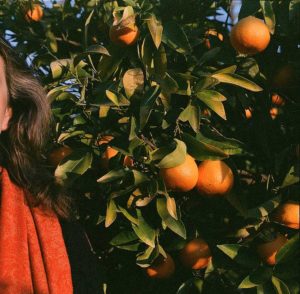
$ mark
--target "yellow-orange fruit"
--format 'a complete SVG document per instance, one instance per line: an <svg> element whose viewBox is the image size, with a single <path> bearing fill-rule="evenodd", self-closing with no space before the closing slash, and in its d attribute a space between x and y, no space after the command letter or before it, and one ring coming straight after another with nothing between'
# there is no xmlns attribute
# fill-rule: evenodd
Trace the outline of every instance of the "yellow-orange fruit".
<svg viewBox="0 0 300 294"><path fill-rule="evenodd" d="M277 106L283 106L285 104L285 100L280 96L279 95L274 93L271 97L272 103L273 104Z"/></svg>
<svg viewBox="0 0 300 294"><path fill-rule="evenodd" d="M271 107L269 113L271 117L273 120L278 116L278 112L279 112L277 107Z"/></svg>
<svg viewBox="0 0 300 294"><path fill-rule="evenodd" d="M299 203L293 202L288 202L278 206L272 214L271 216L271 220L282 224L288 227L295 229L299 229L299 220L300 216L299 213L300 207Z"/></svg>
<svg viewBox="0 0 300 294"><path fill-rule="evenodd" d="M271 265L275 265L276 261L275 257L280 248L287 243L288 239L284 236L280 234L277 234L276 238L274 240L264 243L258 245L256 249L258 254L264 263Z"/></svg>
<svg viewBox="0 0 300 294"><path fill-rule="evenodd" d="M235 26L234 25L230 34L230 40L232 45L239 53L252 55L265 50L268 45L270 41L270 35L269 30L265 23L261 20L257 18L252 16L248 16L248 17L241 19Z"/></svg>
<svg viewBox="0 0 300 294"><path fill-rule="evenodd" d="M48 155L48 160L51 165L55 167L59 165L59 164L62 160L73 152L73 150L68 146L64 145L64 146L59 147L50 152L49 157Z"/></svg>
<svg viewBox="0 0 300 294"><path fill-rule="evenodd" d="M109 33L110 39L112 42L118 45L123 46L129 46L135 43L137 40L139 36L139 30L137 26L134 26L134 29L124 26L124 27L117 25L113 25L110 29Z"/></svg>
<svg viewBox="0 0 300 294"><path fill-rule="evenodd" d="M192 190L195 186L197 182L198 178L198 170L197 165L195 161L191 156L187 154L184 162L176 167L168 168L161 168L160 173L164 180L166 187L171 190L176 191L186 192Z"/></svg>
<svg viewBox="0 0 300 294"><path fill-rule="evenodd" d="M26 14L26 19L29 21L33 21L37 22L41 20L43 16L43 8L38 4L34 4L32 8L33 9L29 9Z"/></svg>
<svg viewBox="0 0 300 294"><path fill-rule="evenodd" d="M221 196L225 195L232 189L234 182L234 176L232 171L227 164L222 161L218 160L213 161L211 160L206 160L201 163L198 168L198 181L196 187L199 193L204 196Z"/></svg>
<svg viewBox="0 0 300 294"><path fill-rule="evenodd" d="M123 165L128 167L132 167L134 163L133 159L132 158L132 157L126 155L124 159Z"/></svg>
<svg viewBox="0 0 300 294"><path fill-rule="evenodd" d="M174 273L175 269L175 264L173 259L168 253L167 255L167 259L162 256L158 257L151 266L145 269L147 276L151 278L160 279L166 279L168 278Z"/></svg>
<svg viewBox="0 0 300 294"><path fill-rule="evenodd" d="M197 270L204 268L207 266L211 258L211 253L210 249L208 245L203 239L199 238L192 240L186 244L180 253L180 259L183 265L187 267L192 269Z"/></svg>
<svg viewBox="0 0 300 294"><path fill-rule="evenodd" d="M248 109L245 109L245 115L247 119L253 118L252 117L252 112L250 108L246 108Z"/></svg>
<svg viewBox="0 0 300 294"><path fill-rule="evenodd" d="M104 152L101 156L100 161L100 167L105 170L108 170L109 168L109 161L110 159L118 154L118 151L115 149L109 146L108 145L106 149ZM97 144L100 146L101 145L105 143L107 143L113 139L113 136L108 136L110 135L106 136L105 136L100 139Z"/></svg>

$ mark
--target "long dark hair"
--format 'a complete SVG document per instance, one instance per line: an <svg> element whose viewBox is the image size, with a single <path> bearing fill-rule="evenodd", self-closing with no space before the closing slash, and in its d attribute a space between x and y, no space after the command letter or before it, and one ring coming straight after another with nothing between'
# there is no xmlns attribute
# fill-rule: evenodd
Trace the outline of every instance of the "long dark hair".
<svg viewBox="0 0 300 294"><path fill-rule="evenodd" d="M52 119L50 104L47 100L46 93L38 80L21 59L16 54L5 41L0 39L0 58L4 59L6 81L8 86L9 106L12 107L13 115L9 123L8 129L0 134L0 165L4 167L8 170L11 180L24 189L29 192L33 199L33 205L42 205L55 211L58 216L62 218L70 218L71 204L70 197L67 197L61 186L56 182L55 178L48 170L46 166L42 155L49 137L51 129Z"/></svg>

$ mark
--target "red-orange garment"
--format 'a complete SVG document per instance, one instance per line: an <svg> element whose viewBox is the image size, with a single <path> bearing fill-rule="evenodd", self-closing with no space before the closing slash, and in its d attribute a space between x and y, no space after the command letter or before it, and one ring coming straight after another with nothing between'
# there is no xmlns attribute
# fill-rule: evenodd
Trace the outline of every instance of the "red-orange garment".
<svg viewBox="0 0 300 294"><path fill-rule="evenodd" d="M10 179L7 170L0 167L0 294L31 294L35 293L40 294L66 294L73 293L72 279L70 265L61 229L59 221L56 215L52 212L46 212L39 207L29 207L26 203L26 198L24 190L13 183Z"/></svg>

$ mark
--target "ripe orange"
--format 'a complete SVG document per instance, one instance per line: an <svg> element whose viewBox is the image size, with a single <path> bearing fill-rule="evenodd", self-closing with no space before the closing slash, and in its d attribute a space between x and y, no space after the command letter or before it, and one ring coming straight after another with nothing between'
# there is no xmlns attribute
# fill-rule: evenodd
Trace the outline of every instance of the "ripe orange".
<svg viewBox="0 0 300 294"><path fill-rule="evenodd" d="M234 25L230 34L230 40L232 45L239 53L246 54L255 54L262 51L266 49L270 41L270 35L269 30L265 23L261 20L257 18L252 16L248 16L248 17L241 19L235 26Z"/></svg>
<svg viewBox="0 0 300 294"><path fill-rule="evenodd" d="M273 104L277 106L283 106L285 104L285 100L280 96L277 94L273 93L271 99Z"/></svg>
<svg viewBox="0 0 300 294"><path fill-rule="evenodd" d="M134 163L133 159L132 158L132 157L126 155L124 159L123 165L128 167L132 167Z"/></svg>
<svg viewBox="0 0 300 294"><path fill-rule="evenodd" d="M175 167L169 168L161 168L160 173L164 180L166 187L171 190L185 192L192 190L195 186L197 182L198 176L198 170L197 165L195 161L191 156L187 154L185 161L181 164Z"/></svg>
<svg viewBox="0 0 300 294"><path fill-rule="evenodd" d="M204 196L222 196L228 193L232 189L234 182L234 176L232 171L227 164L222 161L218 160L213 161L211 160L206 160L201 163L198 168L198 181L196 187L199 193Z"/></svg>
<svg viewBox="0 0 300 294"><path fill-rule="evenodd" d="M28 10L26 14L26 20L30 21L34 21L37 22L41 20L43 16L43 8L38 4L34 4L31 9Z"/></svg>
<svg viewBox="0 0 300 294"><path fill-rule="evenodd" d="M65 145L60 147L59 147L55 149L49 154L48 159L49 163L53 166L55 167L59 165L59 164L62 160L73 152L73 151L69 146Z"/></svg>
<svg viewBox="0 0 300 294"><path fill-rule="evenodd" d="M173 258L168 254L167 253L167 258L162 257L164 256L159 256L150 267L146 268L146 273L148 277L153 278L160 279L164 279L168 278L174 273L175 269L175 264Z"/></svg>
<svg viewBox="0 0 300 294"><path fill-rule="evenodd" d="M252 117L252 109L251 108L247 108L246 110L245 108L245 115L247 119L251 119Z"/></svg>
<svg viewBox="0 0 300 294"><path fill-rule="evenodd" d="M137 26L134 26L134 29L133 29L129 27L117 25L113 25L110 29L109 33L110 39L112 42L118 45L123 46L129 46L135 43L137 40L139 36L139 30Z"/></svg>
<svg viewBox="0 0 300 294"><path fill-rule="evenodd" d="M211 258L211 252L208 245L203 239L199 238L195 239L194 239L187 243L180 253L180 259L183 265L189 268L196 270L198 270L206 267Z"/></svg>
<svg viewBox="0 0 300 294"><path fill-rule="evenodd" d="M279 112L277 107L271 107L269 113L271 117L273 120L278 116L278 112Z"/></svg>
<svg viewBox="0 0 300 294"><path fill-rule="evenodd" d="M278 233L276 237L276 238L271 241L264 243L258 245L256 249L258 254L265 263L271 265L275 265L276 261L275 257L280 248L287 243L288 239L284 236Z"/></svg>
<svg viewBox="0 0 300 294"><path fill-rule="evenodd" d="M299 203L293 202L287 202L277 207L271 216L271 220L282 224L286 226L291 228L298 229L300 228L299 224L299 220L300 216L299 213L300 207Z"/></svg>
<svg viewBox="0 0 300 294"><path fill-rule="evenodd" d="M117 155L118 151L115 149L109 146L108 145L106 149L104 152L101 156L100 161L100 167L105 170L108 170L109 168L109 160L113 157ZM98 146L103 145L101 144L107 143L113 139L113 136L104 136L97 142Z"/></svg>

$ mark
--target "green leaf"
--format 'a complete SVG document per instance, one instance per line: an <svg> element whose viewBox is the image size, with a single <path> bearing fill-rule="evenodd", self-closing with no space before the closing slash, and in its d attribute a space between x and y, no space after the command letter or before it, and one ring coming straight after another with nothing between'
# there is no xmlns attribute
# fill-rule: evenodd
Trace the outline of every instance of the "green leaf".
<svg viewBox="0 0 300 294"><path fill-rule="evenodd" d="M144 128L150 116L151 112L158 97L160 93L160 90L158 86L154 87L151 87L147 92L143 98L140 108L140 129Z"/></svg>
<svg viewBox="0 0 300 294"><path fill-rule="evenodd" d="M185 54L189 54L191 51L191 47L189 43L189 41L182 27L174 21L170 21L164 25L164 28L162 37L162 41L170 47L180 53Z"/></svg>
<svg viewBox="0 0 300 294"><path fill-rule="evenodd" d="M111 245L115 246L127 244L131 242L139 240L139 239L135 233L133 231L129 230L123 230L117 234L110 242Z"/></svg>
<svg viewBox="0 0 300 294"><path fill-rule="evenodd" d="M219 70L215 72L215 74L218 73L230 73L234 74L237 68L237 67L236 65L232 65L232 66L227 67Z"/></svg>
<svg viewBox="0 0 300 294"><path fill-rule="evenodd" d="M182 140L186 143L188 154L189 154L197 160L201 160L201 161L209 159L214 160L227 158L228 156L223 150L215 146L208 142L204 142L199 139L194 137L187 133L183 133L182 136Z"/></svg>
<svg viewBox="0 0 300 294"><path fill-rule="evenodd" d="M58 49L57 42L56 38L53 32L49 31L48 32L47 30L46 35L48 42L50 48L53 53L57 53Z"/></svg>
<svg viewBox="0 0 300 294"><path fill-rule="evenodd" d="M198 106L197 105L189 104L180 114L178 118L180 120L184 122L188 121L193 130L197 133L199 131L200 121L200 110Z"/></svg>
<svg viewBox="0 0 300 294"><path fill-rule="evenodd" d="M220 82L216 79L209 76L205 76L207 77L201 77L201 78L197 83L194 88L194 92L196 93L202 90L204 90L213 87L219 83Z"/></svg>
<svg viewBox="0 0 300 294"><path fill-rule="evenodd" d="M167 208L167 199L165 198L157 198L157 209L158 213L168 228L181 237L185 239L186 239L186 230L183 222L181 221L180 216L179 210L177 210L177 215L178 219L177 220L171 216Z"/></svg>
<svg viewBox="0 0 300 294"><path fill-rule="evenodd" d="M267 0L260 0L260 6L262 9L264 17L266 24L268 27L271 34L274 34L276 22L275 18L275 14L273 10L272 3L271 1Z"/></svg>
<svg viewBox="0 0 300 294"><path fill-rule="evenodd" d="M112 44L108 49L109 54L110 52L110 56L106 55L102 55L97 67L97 70L99 74L100 79L104 82L108 80L118 68L123 59L127 53L127 49L125 48L121 48L118 46L112 46Z"/></svg>
<svg viewBox="0 0 300 294"><path fill-rule="evenodd" d="M144 76L143 72L141 68L134 68L126 71L123 77L123 84L127 97L129 98L136 92L140 93L143 91L144 85Z"/></svg>
<svg viewBox="0 0 300 294"><path fill-rule="evenodd" d="M284 188L294 184L298 183L300 179L299 175L299 171L294 167L296 166L292 166L290 170L284 179L282 184L281 187L282 188Z"/></svg>
<svg viewBox="0 0 300 294"><path fill-rule="evenodd" d="M114 200L110 200L108 203L106 212L105 225L106 228L110 226L116 219L117 215L117 209Z"/></svg>
<svg viewBox="0 0 300 294"><path fill-rule="evenodd" d="M277 196L265 202L259 206L251 209L246 213L246 217L249 218L255 218L259 219L266 216L272 211L280 204L281 200L281 196Z"/></svg>
<svg viewBox="0 0 300 294"><path fill-rule="evenodd" d="M196 94L197 98L201 100L203 102L217 114L222 118L225 120L226 120L226 116L224 107L222 101L225 101L226 99L222 94L216 91L212 90L203 90L197 93Z"/></svg>
<svg viewBox="0 0 300 294"><path fill-rule="evenodd" d="M287 262L291 260L292 257L297 258L296 255L298 254L300 246L299 234L295 234L284 246L283 245L277 253L275 257L276 261L276 266L279 264Z"/></svg>
<svg viewBox="0 0 300 294"><path fill-rule="evenodd" d="M76 131L65 132L61 133L58 138L57 140L59 144L60 143L61 143L70 138L82 135L85 135L85 131L83 130L74 130Z"/></svg>
<svg viewBox="0 0 300 294"><path fill-rule="evenodd" d="M55 176L65 183L70 182L74 180L78 177L84 174L91 166L91 165L93 158L93 154L90 152L84 149L77 149L72 152L69 156L62 160L62 161L56 169L55 172Z"/></svg>
<svg viewBox="0 0 300 294"><path fill-rule="evenodd" d="M261 285L268 281L269 281L272 276L273 272L272 268L267 267L263 266L260 266L252 272L246 277L243 280L239 285L238 288L241 289L257 287L259 285Z"/></svg>
<svg viewBox="0 0 300 294"><path fill-rule="evenodd" d="M96 181L99 183L109 183L122 178L129 173L133 172L132 171L121 168L123 169L118 169L109 171L109 172L101 177Z"/></svg>
<svg viewBox="0 0 300 294"><path fill-rule="evenodd" d="M251 91L256 92L262 91L263 89L259 86L253 82L237 74L227 73L216 73L211 76L216 79L221 83L226 83L236 85Z"/></svg>
<svg viewBox="0 0 300 294"><path fill-rule="evenodd" d="M167 196L167 200L166 205L167 203L167 209L170 215L176 220L178 220L176 204L176 202L174 198Z"/></svg>
<svg viewBox="0 0 300 294"><path fill-rule="evenodd" d="M157 20L156 16L152 14L151 16L147 21L148 28L150 32L154 43L157 49L158 49L161 43L162 38L163 26L162 26L160 21Z"/></svg>
<svg viewBox="0 0 300 294"><path fill-rule="evenodd" d="M121 106L128 105L129 103L127 99L120 93L116 92L118 91L110 90L106 90L105 93L106 93L106 97L111 101L117 106Z"/></svg>
<svg viewBox="0 0 300 294"><path fill-rule="evenodd" d="M214 90L204 90L197 92L196 95L200 100L204 100L221 101L219 102L225 101L227 100L225 96L218 92Z"/></svg>
<svg viewBox="0 0 300 294"><path fill-rule="evenodd" d="M89 47L83 52L78 54L74 59L74 65L77 65L85 56L94 54L98 54L110 56L110 54L106 48L104 46L100 45L93 45Z"/></svg>
<svg viewBox="0 0 300 294"><path fill-rule="evenodd" d="M145 220L142 215L142 213L140 209L136 209L138 218L138 223L137 225L132 223L132 227L137 236L140 238L142 242L153 248L155 247L155 241L156 233L154 229L150 227L150 226Z"/></svg>
<svg viewBox="0 0 300 294"><path fill-rule="evenodd" d="M285 283L281 280L278 278L274 276L272 278L272 283L275 289L277 294L292 294L289 290L289 289Z"/></svg>
<svg viewBox="0 0 300 294"><path fill-rule="evenodd" d="M256 255L254 254L245 246L237 244L224 244L222 245L217 245L218 248L229 257L237 263L249 268L253 268L258 266L260 262Z"/></svg>
<svg viewBox="0 0 300 294"><path fill-rule="evenodd" d="M159 256L159 252L158 247L152 248L153 247L148 247L144 252L137 255L136 264L141 267L144 268L149 267L155 259Z"/></svg>
<svg viewBox="0 0 300 294"><path fill-rule="evenodd" d="M124 216L125 217L133 224L137 225L139 224L139 220L131 215L128 211L119 205L118 208L118 209Z"/></svg>
<svg viewBox="0 0 300 294"><path fill-rule="evenodd" d="M67 71L69 68L71 63L71 59L59 59L61 60L56 60L50 63L50 67L53 79L57 79L61 77L63 73L67 72Z"/></svg>
<svg viewBox="0 0 300 294"><path fill-rule="evenodd" d="M174 144L156 149L154 151L150 152L150 155L151 161L155 161L160 160L156 165L157 167L162 168L169 168L177 166L183 163L186 157L186 147L185 143L177 139L173 139L176 144L175 150L174 148Z"/></svg>
<svg viewBox="0 0 300 294"><path fill-rule="evenodd" d="M210 128L206 128L206 126L203 126L202 129L208 137L206 137L201 133L197 133L196 138L200 141L208 145L214 146L220 149L228 155L234 155L243 154L244 150L244 144L238 140L237 140L233 138L228 138L219 133L218 131Z"/></svg>

